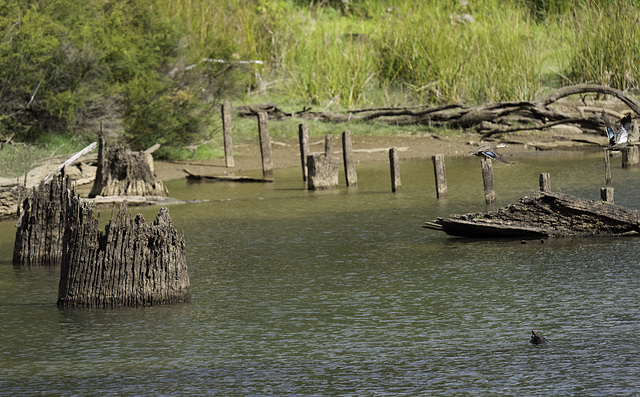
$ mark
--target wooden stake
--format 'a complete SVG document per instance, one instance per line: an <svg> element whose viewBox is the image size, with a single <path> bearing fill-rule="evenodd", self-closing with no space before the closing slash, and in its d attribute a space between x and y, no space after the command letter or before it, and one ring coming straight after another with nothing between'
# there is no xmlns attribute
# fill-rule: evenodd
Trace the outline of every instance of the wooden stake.
<svg viewBox="0 0 640 397"><path fill-rule="evenodd" d="M604 152L605 172L605 184L607 185L611 185L612 180L611 169L609 150L605 148Z"/></svg>
<svg viewBox="0 0 640 397"><path fill-rule="evenodd" d="M550 177L549 173L541 173L539 177L539 183L540 191L543 192L550 192L551 190L550 181Z"/></svg>
<svg viewBox="0 0 640 397"><path fill-rule="evenodd" d="M602 187L600 190L601 201L606 202L612 204L614 203L614 188L610 186L608 187Z"/></svg>
<svg viewBox="0 0 640 397"><path fill-rule="evenodd" d="M447 194L447 189L446 172L445 165L444 154L437 154L432 157L434 168L435 177L436 185L437 199L446 198Z"/></svg>
<svg viewBox="0 0 640 397"><path fill-rule="evenodd" d="M482 167L482 173L484 189L485 197L485 203L488 205L493 205L496 199L496 195L494 187L492 164L491 160L487 158L483 158L481 163Z"/></svg>
<svg viewBox="0 0 640 397"><path fill-rule="evenodd" d="M307 124L301 123L303 124L299 124L298 133L299 131L299 139L300 151L303 179L303 181L306 181L308 176L307 161L307 157L309 153L309 130Z"/></svg>
<svg viewBox="0 0 640 397"><path fill-rule="evenodd" d="M331 157L332 153L332 136L331 134L327 134L326 136L325 134L325 156L327 157Z"/></svg>
<svg viewBox="0 0 640 397"><path fill-rule="evenodd" d="M391 177L391 182L392 192L399 192L401 189L401 184L399 164L399 160L397 148L394 147L389 150L390 167Z"/></svg>
<svg viewBox="0 0 640 397"><path fill-rule="evenodd" d="M271 146L270 138L268 130L268 117L266 112L258 112L258 122L260 142L261 153L262 161L263 175L264 179L273 177L273 168Z"/></svg>
<svg viewBox="0 0 640 397"><path fill-rule="evenodd" d="M234 167L233 147L232 138L231 111L231 105L229 101L225 101L221 107L222 113L222 119L224 140L225 160L226 167L230 168Z"/></svg>
<svg viewBox="0 0 640 397"><path fill-rule="evenodd" d="M308 179L307 184L309 190L328 190L337 188L339 180L339 159L319 153L308 155L307 161L308 173Z"/></svg>
<svg viewBox="0 0 640 397"><path fill-rule="evenodd" d="M626 147L622 151L622 167L625 168L638 165L640 161L640 155L638 147L634 145Z"/></svg>
<svg viewBox="0 0 640 397"><path fill-rule="evenodd" d="M349 130L345 130L342 135L343 155L346 183L347 187L357 186L357 174L355 169L355 165L353 155L353 151L351 138Z"/></svg>

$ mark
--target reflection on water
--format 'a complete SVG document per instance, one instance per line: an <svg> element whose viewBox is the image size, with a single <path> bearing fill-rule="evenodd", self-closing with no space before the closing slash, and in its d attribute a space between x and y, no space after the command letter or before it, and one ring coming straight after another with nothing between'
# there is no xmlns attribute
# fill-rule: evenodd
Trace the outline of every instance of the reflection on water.
<svg viewBox="0 0 640 397"><path fill-rule="evenodd" d="M431 161L401 163L402 192L392 195L387 164L359 164L358 188L323 192L306 192L298 170L277 170L273 185L169 182L173 197L210 201L172 206L171 219L186 236L193 301L187 304L120 310L57 310L56 305L58 269L13 269L11 262L14 226L10 221L0 222L0 391L13 395L37 393L95 395L177 394L182 395L339 395L576 394L632 395L640 386L640 344L636 338L640 322L640 256L636 238L535 241L487 241L456 239L420 227L423 221L454 213L484 210L479 160L472 158L447 160L449 199L436 201ZM500 206L536 190L539 172L551 172L552 188L595 200L604 181L602 155L581 154L573 156L518 157L514 166L494 164L495 180ZM638 209L638 170L621 170L614 159L615 202ZM553 344L552 348L528 344L531 328L539 329ZM143 208L147 221L151 221L159 209Z"/></svg>

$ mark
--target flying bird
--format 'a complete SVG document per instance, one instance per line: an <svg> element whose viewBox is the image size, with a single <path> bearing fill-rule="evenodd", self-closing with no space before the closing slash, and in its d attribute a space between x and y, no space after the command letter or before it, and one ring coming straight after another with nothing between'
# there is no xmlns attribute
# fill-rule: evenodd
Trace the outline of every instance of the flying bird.
<svg viewBox="0 0 640 397"><path fill-rule="evenodd" d="M486 144L479 147L469 152L468 151L468 155L474 155L487 158L497 160L509 164L513 164L505 159L503 156L496 151L496 148L509 147L505 144L501 143L495 146L491 144Z"/></svg>
<svg viewBox="0 0 640 397"><path fill-rule="evenodd" d="M608 150L620 150L626 147L629 143L629 133L631 121L631 115L625 115L620 121L620 125L616 128L608 117L604 112L602 118L605 124L605 129L609 142Z"/></svg>

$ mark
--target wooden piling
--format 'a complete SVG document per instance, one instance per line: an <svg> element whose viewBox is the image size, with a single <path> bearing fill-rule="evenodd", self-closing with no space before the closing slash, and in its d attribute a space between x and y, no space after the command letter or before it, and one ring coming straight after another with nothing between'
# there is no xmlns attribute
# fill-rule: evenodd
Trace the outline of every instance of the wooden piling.
<svg viewBox="0 0 640 397"><path fill-rule="evenodd" d="M261 155L262 160L263 176L265 179L272 178L273 174L272 149L268 129L268 116L266 112L258 112L258 124L260 141Z"/></svg>
<svg viewBox="0 0 640 397"><path fill-rule="evenodd" d="M338 188L338 180L339 162L338 158L333 157L320 153L315 153L307 156L308 178L308 190L328 190Z"/></svg>
<svg viewBox="0 0 640 397"><path fill-rule="evenodd" d="M302 170L303 177L303 181L307 181L308 170L307 169L307 157L309 154L309 130L307 124L301 123L298 127L299 139L300 151Z"/></svg>
<svg viewBox="0 0 640 397"><path fill-rule="evenodd" d="M223 132L224 140L225 162L227 168L231 168L235 166L234 162L233 151L232 135L231 114L231 105L229 101L225 101L221 107L222 115Z"/></svg>
<svg viewBox="0 0 640 397"><path fill-rule="evenodd" d="M614 188L610 186L606 187L602 187L600 190L601 201L611 204L615 203L614 202Z"/></svg>
<svg viewBox="0 0 640 397"><path fill-rule="evenodd" d="M184 236L179 236L170 220L167 207L161 209L153 224L147 224L141 214L132 219L125 202L121 205L117 217L114 210L109 223L104 232L98 230L98 221L94 215L94 203L76 199L71 201L66 216L69 227L65 228L58 296L58 307L110 308L124 306L148 306L188 301L190 297L188 272L186 261Z"/></svg>
<svg viewBox="0 0 640 397"><path fill-rule="evenodd" d="M492 168L492 164L491 160L487 158L483 158L481 162L482 168L482 173L484 189L485 199L485 203L488 205L493 205L496 199L496 195L494 187L493 173Z"/></svg>
<svg viewBox="0 0 640 397"><path fill-rule="evenodd" d="M608 149L605 149L604 152L605 172L605 184L607 185L611 185L612 181L611 167L610 158L610 153Z"/></svg>
<svg viewBox="0 0 640 397"><path fill-rule="evenodd" d="M633 146L628 146L622 150L622 167L625 168L639 165L640 159L640 152L637 145L631 145Z"/></svg>
<svg viewBox="0 0 640 397"><path fill-rule="evenodd" d="M550 180L550 174L548 173L541 173L539 176L539 187L541 192L549 192L551 191Z"/></svg>
<svg viewBox="0 0 640 397"><path fill-rule="evenodd" d="M344 167L345 171L346 187L353 187L357 186L357 174L355 168L355 164L353 156L353 150L350 132L349 130L345 130L342 135L343 157Z"/></svg>
<svg viewBox="0 0 640 397"><path fill-rule="evenodd" d="M399 159L398 152L397 148L394 147L389 150L390 167L391 179L391 184L392 192L399 192L401 189L401 184L399 164Z"/></svg>
<svg viewBox="0 0 640 397"><path fill-rule="evenodd" d="M437 154L432 157L434 168L437 198L438 199L447 197L447 189L446 172L445 165L444 154Z"/></svg>
<svg viewBox="0 0 640 397"><path fill-rule="evenodd" d="M327 157L331 157L332 153L332 136L331 134L327 134L326 136L325 134L325 156Z"/></svg>

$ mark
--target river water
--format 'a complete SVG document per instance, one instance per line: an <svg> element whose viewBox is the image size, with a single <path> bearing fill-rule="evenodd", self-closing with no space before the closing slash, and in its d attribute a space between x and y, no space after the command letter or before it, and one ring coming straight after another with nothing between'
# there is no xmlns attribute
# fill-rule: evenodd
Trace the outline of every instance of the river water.
<svg viewBox="0 0 640 397"><path fill-rule="evenodd" d="M421 228L422 222L451 214L485 210L479 160L475 158L447 158L449 198L436 201L431 160L401 162L402 191L391 193L388 163L357 164L359 187L320 192L305 191L299 169L276 170L274 184L192 183L177 181L166 183L173 197L201 202L171 206L170 214L177 229L184 231L193 299L187 304L112 310L59 310L56 306L59 269L16 269L10 264L15 230L11 221L0 221L0 395L385 395L636 395L640 389L640 249L637 238L569 239L550 241L466 240ZM550 172L552 189L596 200L605 181L602 153L547 153L534 156L518 155L515 165L493 164L499 206L537 191L539 172ZM640 169L620 169L620 157L612 159L616 203L640 210ZM547 347L529 345L530 329L537 329L553 343ZM152 221L159 208L132 208Z"/></svg>

